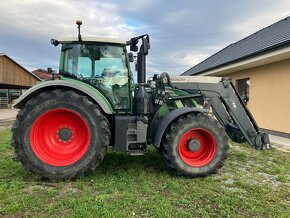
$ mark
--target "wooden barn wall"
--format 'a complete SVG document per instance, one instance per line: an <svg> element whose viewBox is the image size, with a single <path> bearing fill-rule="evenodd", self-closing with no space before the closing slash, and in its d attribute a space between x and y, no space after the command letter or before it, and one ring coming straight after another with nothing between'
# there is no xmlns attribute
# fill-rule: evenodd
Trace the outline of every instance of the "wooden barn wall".
<svg viewBox="0 0 290 218"><path fill-rule="evenodd" d="M37 79L25 70L15 63L5 56L0 56L0 83L5 84L14 85L25 86L30 87L35 85L37 81Z"/></svg>

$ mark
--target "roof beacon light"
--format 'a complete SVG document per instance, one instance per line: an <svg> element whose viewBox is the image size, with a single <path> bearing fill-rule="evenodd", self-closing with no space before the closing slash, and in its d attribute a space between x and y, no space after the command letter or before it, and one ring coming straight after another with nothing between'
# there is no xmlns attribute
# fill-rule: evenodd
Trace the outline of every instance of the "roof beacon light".
<svg viewBox="0 0 290 218"><path fill-rule="evenodd" d="M78 27L78 40L81 41L82 41L80 31L80 26L82 25L82 21L81 20L77 20L76 23L78 25L77 29Z"/></svg>

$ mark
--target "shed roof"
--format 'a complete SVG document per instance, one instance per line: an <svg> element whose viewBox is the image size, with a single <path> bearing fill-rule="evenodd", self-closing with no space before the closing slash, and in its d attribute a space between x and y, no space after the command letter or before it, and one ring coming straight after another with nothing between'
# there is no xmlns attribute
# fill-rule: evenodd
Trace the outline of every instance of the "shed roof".
<svg viewBox="0 0 290 218"><path fill-rule="evenodd" d="M37 80L42 81L38 76L32 73L21 65L14 60L4 53L0 53L0 56L4 56L13 62L24 70L31 75L37 79Z"/></svg>
<svg viewBox="0 0 290 218"><path fill-rule="evenodd" d="M231 44L193 67L182 74L183 75L197 75L207 71L215 69L224 66L263 54L290 45L290 16L289 16L250 35L235 43Z"/></svg>

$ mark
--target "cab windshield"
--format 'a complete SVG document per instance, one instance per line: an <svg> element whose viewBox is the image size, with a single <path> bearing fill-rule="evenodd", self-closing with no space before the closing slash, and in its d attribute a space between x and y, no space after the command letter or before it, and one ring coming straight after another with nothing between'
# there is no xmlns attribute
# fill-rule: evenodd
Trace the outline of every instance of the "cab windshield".
<svg viewBox="0 0 290 218"><path fill-rule="evenodd" d="M85 80L101 89L111 101L115 108L120 109L126 109L129 107L129 103L128 70L126 60L126 54L123 46L117 45L86 44L65 44L62 48L62 53L60 74L67 75L73 75L80 79Z"/></svg>

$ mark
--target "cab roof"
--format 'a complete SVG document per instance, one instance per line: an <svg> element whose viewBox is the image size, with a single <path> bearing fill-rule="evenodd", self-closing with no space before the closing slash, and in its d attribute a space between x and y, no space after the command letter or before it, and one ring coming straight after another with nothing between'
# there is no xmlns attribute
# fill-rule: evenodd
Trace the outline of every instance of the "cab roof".
<svg viewBox="0 0 290 218"><path fill-rule="evenodd" d="M126 42L123 40L114 38L110 38L94 37L82 37L82 41L85 42L101 42L108 43L119 44L126 45ZM78 37L67 37L60 39L59 42L62 43L79 42Z"/></svg>

